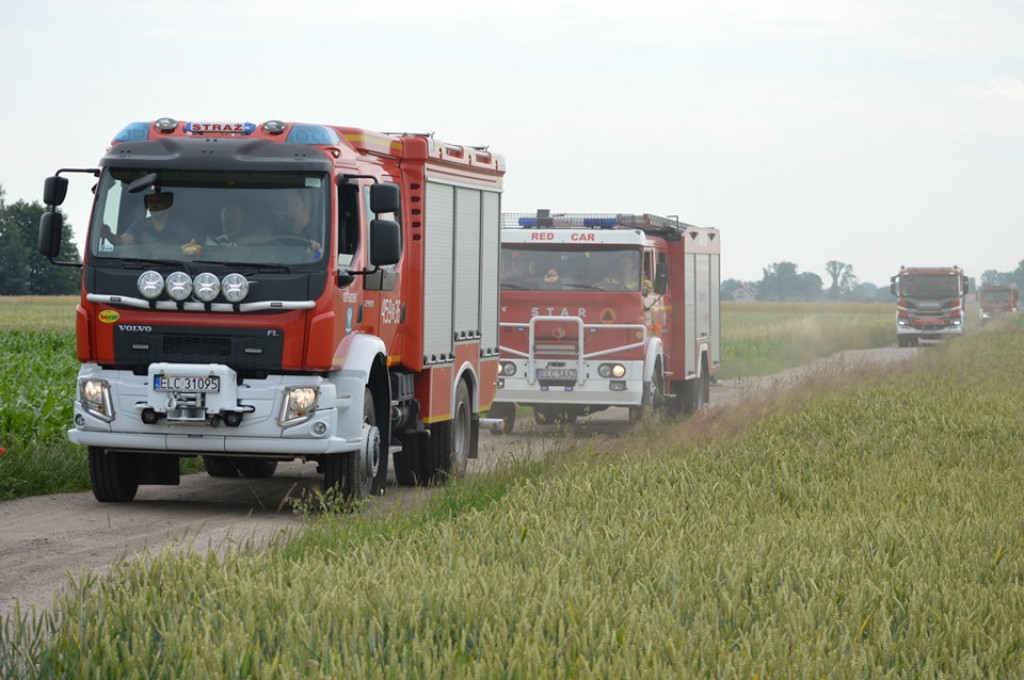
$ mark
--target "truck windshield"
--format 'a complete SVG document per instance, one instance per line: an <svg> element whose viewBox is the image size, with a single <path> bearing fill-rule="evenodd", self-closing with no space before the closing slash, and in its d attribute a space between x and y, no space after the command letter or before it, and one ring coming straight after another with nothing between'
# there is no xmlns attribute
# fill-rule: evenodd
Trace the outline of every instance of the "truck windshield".
<svg viewBox="0 0 1024 680"><path fill-rule="evenodd" d="M106 168L96 188L96 198L88 240L90 258L161 260L165 261L210 260L231 263L287 265L322 264L325 258L330 195L328 178L320 173L252 173L164 170L149 171L136 169Z"/></svg>
<svg viewBox="0 0 1024 680"><path fill-rule="evenodd" d="M1011 300L1011 292L1008 288L1004 290L981 290L981 299L985 302L1007 302Z"/></svg>
<svg viewBox="0 0 1024 680"><path fill-rule="evenodd" d="M937 274L931 275L919 274L917 275L903 275L900 280L900 292L902 296L913 298L952 298L960 296L959 276L947 274Z"/></svg>
<svg viewBox="0 0 1024 680"><path fill-rule="evenodd" d="M550 291L555 290L592 290L609 292L640 291L640 251L635 249L616 249L584 250L576 248L525 248L507 245L501 247L500 279L502 290Z"/></svg>

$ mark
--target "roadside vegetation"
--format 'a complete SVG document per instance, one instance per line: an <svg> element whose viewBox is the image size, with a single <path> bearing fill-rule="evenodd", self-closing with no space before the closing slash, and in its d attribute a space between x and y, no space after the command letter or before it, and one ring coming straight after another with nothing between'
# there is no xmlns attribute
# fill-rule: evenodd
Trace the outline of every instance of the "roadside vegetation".
<svg viewBox="0 0 1024 680"><path fill-rule="evenodd" d="M765 376L842 351L883 347L895 344L895 303L722 302L722 363L718 379Z"/></svg>
<svg viewBox="0 0 1024 680"><path fill-rule="evenodd" d="M0 501L35 495L89 490L88 468L85 450L68 442L66 433L71 423L78 365L75 350L75 320L76 296L0 297L0 448L7 448L0 460ZM838 303L745 303L727 302L722 304L722 378L763 376L844 350L893 345L892 306L880 304ZM185 459L182 472L197 472L202 466L198 459Z"/></svg>
<svg viewBox="0 0 1024 680"><path fill-rule="evenodd" d="M46 613L19 612L0 623L0 677L622 677L1011 677L1024 667L1024 524L1024 468L1021 464L1024 402L1016 369L1024 350L1024 330L1008 319L975 334L913 352L898 366L814 372L780 390L751 393L738 408L709 409L683 421L657 423L616 438L567 441L560 454L452 485L432 497L423 511L307 514L301 535L258 552L239 550L226 556L170 550L120 563L103 579L85 576Z"/></svg>

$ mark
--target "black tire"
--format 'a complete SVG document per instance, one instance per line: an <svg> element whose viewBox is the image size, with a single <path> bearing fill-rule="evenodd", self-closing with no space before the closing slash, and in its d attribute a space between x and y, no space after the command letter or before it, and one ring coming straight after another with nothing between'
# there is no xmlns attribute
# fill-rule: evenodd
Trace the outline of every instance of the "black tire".
<svg viewBox="0 0 1024 680"><path fill-rule="evenodd" d="M691 415L695 413L701 408L704 391L703 384L704 376L700 378L692 378L682 383L683 387L680 391L680 397L682 400L682 410L684 414Z"/></svg>
<svg viewBox="0 0 1024 680"><path fill-rule="evenodd" d="M90 481L94 496L99 502L128 502L134 499L139 485L139 469L138 460L118 451L110 451L97 447L88 447ZM137 457L146 454L132 454Z"/></svg>
<svg viewBox="0 0 1024 680"><path fill-rule="evenodd" d="M442 484L465 475L473 434L472 429L480 422L472 418L472 409L469 399L469 389L464 381L460 381L456 389L455 402L451 420L430 425L431 434L429 445L430 455L428 459L432 464L429 469L424 471L423 482L429 484Z"/></svg>
<svg viewBox="0 0 1024 680"><path fill-rule="evenodd" d="M231 458L216 456L203 456L204 467L209 476L214 477L239 477L239 471Z"/></svg>
<svg viewBox="0 0 1024 680"><path fill-rule="evenodd" d="M373 396L369 388L365 388L364 396L363 422L370 425L372 429L369 445L371 450L369 465L365 464L363 450L323 455L321 462L324 476L323 487L325 491L337 487L344 500L361 500L373 492L374 481L381 465L381 454L382 446L379 431L376 427L376 416L374 408Z"/></svg>
<svg viewBox="0 0 1024 680"><path fill-rule="evenodd" d="M257 479L265 479L273 477L279 461L254 458L240 458L234 460L242 477Z"/></svg>
<svg viewBox="0 0 1024 680"><path fill-rule="evenodd" d="M630 425L635 425L647 419L650 411L650 394L651 388L650 383L644 382L642 389L641 404L637 406L633 406L629 407L629 421Z"/></svg>
<svg viewBox="0 0 1024 680"><path fill-rule="evenodd" d="M204 467L209 476L223 478L233 478L242 477L256 479L270 478L274 475L279 461L253 458L214 456L203 456Z"/></svg>
<svg viewBox="0 0 1024 680"><path fill-rule="evenodd" d="M422 437L414 433L397 434L397 438L401 446L401 451L395 454L393 458L396 481L401 486L409 487L417 485L421 479L420 456L420 444Z"/></svg>
<svg viewBox="0 0 1024 680"><path fill-rule="evenodd" d="M557 419L557 412L554 407L545 405L546 406L534 406L534 419L537 424L545 425L554 423Z"/></svg>
<svg viewBox="0 0 1024 680"><path fill-rule="evenodd" d="M658 409L663 407L664 400L662 387L663 381L660 362L655 367L652 380L643 384L642 403L638 406L629 408L629 424L636 424L647 419Z"/></svg>

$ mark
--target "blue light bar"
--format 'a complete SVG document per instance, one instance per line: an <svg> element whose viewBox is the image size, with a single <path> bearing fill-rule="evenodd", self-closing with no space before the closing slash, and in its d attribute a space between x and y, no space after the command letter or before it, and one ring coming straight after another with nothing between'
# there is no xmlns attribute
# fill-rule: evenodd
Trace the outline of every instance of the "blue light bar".
<svg viewBox="0 0 1024 680"><path fill-rule="evenodd" d="M619 225L617 218L583 218L582 220L562 217L554 217L554 227L574 227L597 228L613 228ZM518 219L519 226L524 227L535 228L539 225L536 217L522 217Z"/></svg>
<svg viewBox="0 0 1024 680"><path fill-rule="evenodd" d="M133 122L123 128L114 138L113 142L145 141L148 136L148 131L150 126L150 122Z"/></svg>
<svg viewBox="0 0 1024 680"><path fill-rule="evenodd" d="M340 144L340 139L335 131L328 127L320 125L294 125L289 132L286 141L289 143L311 145L323 145L327 146Z"/></svg>

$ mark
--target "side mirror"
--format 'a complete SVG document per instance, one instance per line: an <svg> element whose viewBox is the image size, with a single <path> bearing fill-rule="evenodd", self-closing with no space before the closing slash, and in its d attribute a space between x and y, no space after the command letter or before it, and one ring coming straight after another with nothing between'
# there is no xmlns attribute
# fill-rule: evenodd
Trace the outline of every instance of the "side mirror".
<svg viewBox="0 0 1024 680"><path fill-rule="evenodd" d="M963 292L965 295L969 293L970 289L970 287L969 283L965 280L964 283Z"/></svg>
<svg viewBox="0 0 1024 680"><path fill-rule="evenodd" d="M668 272L667 268L663 266L659 266L657 270L653 284L654 293L659 295L667 293L668 288Z"/></svg>
<svg viewBox="0 0 1024 680"><path fill-rule="evenodd" d="M897 296L896 285L893 281L890 285L890 292L893 296Z"/></svg>
<svg viewBox="0 0 1024 680"><path fill-rule="evenodd" d="M384 266L396 264L400 261L402 251L401 228L397 222L388 220L372 220L370 224L369 253L369 265L374 266Z"/></svg>
<svg viewBox="0 0 1024 680"><path fill-rule="evenodd" d="M51 206L57 206L62 205L66 197L69 183L67 178L62 177L55 175L45 179L44 185L43 198L44 204Z"/></svg>
<svg viewBox="0 0 1024 680"><path fill-rule="evenodd" d="M43 214L40 220L39 234L38 239L38 249L40 253L51 259L59 255L62 239L63 217L58 211L48 211Z"/></svg>
<svg viewBox="0 0 1024 680"><path fill-rule="evenodd" d="M400 188L397 184L391 183L375 183L370 188L370 209L374 214L389 213L397 213L400 209Z"/></svg>

